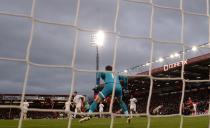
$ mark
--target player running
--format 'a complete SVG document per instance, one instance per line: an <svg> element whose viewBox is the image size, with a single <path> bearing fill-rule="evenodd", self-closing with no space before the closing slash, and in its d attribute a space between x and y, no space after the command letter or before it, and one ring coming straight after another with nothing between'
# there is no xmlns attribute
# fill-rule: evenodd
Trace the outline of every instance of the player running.
<svg viewBox="0 0 210 128"><path fill-rule="evenodd" d="M127 107L123 100L122 99L122 88L120 83L119 76L114 77L113 73L109 72L99 72L95 75L97 75L97 78L101 78L104 81L105 85L103 89L99 93L94 100L90 107L89 112L90 113L94 112L96 109L99 103L104 99L110 95L112 95L113 88L114 84L114 81L116 78L115 95L117 98L119 102L120 107L124 113L127 117L129 116L128 113ZM86 121L91 119L90 118L89 116L87 117L85 117L80 120L80 122ZM112 71L112 66L108 66L110 65L106 66L105 70L108 71ZM130 118L128 118L128 122L130 122Z"/></svg>
<svg viewBox="0 0 210 128"><path fill-rule="evenodd" d="M78 95L76 91L75 91L73 95L74 97L73 101L76 107L75 108L75 112L73 117L76 118L77 113L81 113L82 111L81 110L83 109L81 109L83 102L84 100L85 102L85 96L81 95Z"/></svg>
<svg viewBox="0 0 210 128"><path fill-rule="evenodd" d="M197 103L195 102L193 102L193 111L192 115L197 115Z"/></svg>
<svg viewBox="0 0 210 128"><path fill-rule="evenodd" d="M102 114L104 110L104 106L102 102L100 102L99 107L100 119L102 116Z"/></svg>
<svg viewBox="0 0 210 128"><path fill-rule="evenodd" d="M186 103L186 107L189 111L191 115L192 114L193 116L194 111L193 102L191 98L192 97L189 97Z"/></svg>
<svg viewBox="0 0 210 128"><path fill-rule="evenodd" d="M26 119L27 119L27 115L29 104L26 100L23 102L23 118Z"/></svg>
<svg viewBox="0 0 210 128"><path fill-rule="evenodd" d="M131 95L130 102L130 115L132 119L133 117L133 113L136 113L136 105L137 99L132 96L134 95Z"/></svg>
<svg viewBox="0 0 210 128"><path fill-rule="evenodd" d="M68 102L65 102L65 112L68 116L69 118L70 106L71 102L70 101L66 101Z"/></svg>

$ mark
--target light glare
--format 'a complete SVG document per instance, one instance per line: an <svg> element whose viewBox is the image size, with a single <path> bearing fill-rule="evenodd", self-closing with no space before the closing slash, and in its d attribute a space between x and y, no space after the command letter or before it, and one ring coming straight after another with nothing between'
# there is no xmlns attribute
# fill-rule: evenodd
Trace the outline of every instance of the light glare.
<svg viewBox="0 0 210 128"><path fill-rule="evenodd" d="M95 44L98 46L103 46L105 36L104 32L100 30L100 32L99 30L96 34Z"/></svg>
<svg viewBox="0 0 210 128"><path fill-rule="evenodd" d="M192 49L192 51L197 51L197 47L195 46L193 46Z"/></svg>
<svg viewBox="0 0 210 128"><path fill-rule="evenodd" d="M174 55L175 57L179 57L181 55L179 53L175 53Z"/></svg>
<svg viewBox="0 0 210 128"><path fill-rule="evenodd" d="M159 62L163 62L165 60L163 58L159 58L158 60Z"/></svg>
<svg viewBox="0 0 210 128"><path fill-rule="evenodd" d="M171 53L170 58L174 58L174 55L172 54Z"/></svg>
<svg viewBox="0 0 210 128"><path fill-rule="evenodd" d="M150 64L151 63L146 63L146 66L149 66Z"/></svg>

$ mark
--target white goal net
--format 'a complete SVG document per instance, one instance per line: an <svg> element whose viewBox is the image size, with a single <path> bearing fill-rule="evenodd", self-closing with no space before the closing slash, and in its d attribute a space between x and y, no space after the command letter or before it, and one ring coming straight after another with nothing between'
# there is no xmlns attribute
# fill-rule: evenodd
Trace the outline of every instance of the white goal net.
<svg viewBox="0 0 210 128"><path fill-rule="evenodd" d="M18 128L24 127L25 109L24 103L29 101L28 118L68 118L66 128L77 127L73 124L75 111L71 108L66 115L65 106L65 102L73 103L75 92L86 97L87 103L92 103L95 97L101 90L107 82L97 79L96 81L96 73L101 72L108 72L103 68L107 65L111 65L113 68L112 72L114 76L123 76L129 80L122 82L122 86L123 99L127 107L130 117L130 100L133 96L137 99L136 110L132 115L131 121L134 125L138 122L132 122L132 118L138 118L146 121L145 127L152 128L156 118L164 117L165 118L171 117L178 118L177 126L183 128L187 118L200 117L208 118L208 127L210 128L209 96L210 82L210 19L209 0L96 0L18 0L14 1L4 0L0 0L0 89L0 119L18 119ZM110 119L107 126L111 128L117 127L117 120L125 117L118 106L118 102L114 95L116 92L112 90L112 94L103 101L104 109L101 117ZM103 46L93 45L93 41L101 41L101 39L95 39L98 30L102 30L105 34ZM83 113L79 113L75 118L89 114L84 105ZM90 114L95 117L99 117L100 112L96 111ZM116 90L116 79L113 84L113 90Z"/></svg>

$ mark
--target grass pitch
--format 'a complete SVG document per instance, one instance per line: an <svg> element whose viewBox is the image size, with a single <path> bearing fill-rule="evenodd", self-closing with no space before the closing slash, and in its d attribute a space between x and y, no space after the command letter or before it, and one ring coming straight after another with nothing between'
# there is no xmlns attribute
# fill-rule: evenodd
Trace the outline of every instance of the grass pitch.
<svg viewBox="0 0 210 128"><path fill-rule="evenodd" d="M24 120L23 123L23 128L66 128L68 124L68 120L66 119L60 119L56 120L48 119L35 119L33 120ZM77 119L72 120L72 123L71 128L109 128L110 126L111 119L109 118L99 118L101 119L96 118L92 118L90 121L79 123ZM150 128L179 128L179 126L181 118L179 117L162 117L160 118L152 118L151 120L151 124ZM113 127L116 128L146 128L147 126L147 118L145 117L137 117L132 119L130 124L126 124L126 118L115 118ZM184 127L182 128L208 128L209 118L207 117L186 117L188 118L184 118ZM0 128L17 128L18 124L18 120L0 120Z"/></svg>

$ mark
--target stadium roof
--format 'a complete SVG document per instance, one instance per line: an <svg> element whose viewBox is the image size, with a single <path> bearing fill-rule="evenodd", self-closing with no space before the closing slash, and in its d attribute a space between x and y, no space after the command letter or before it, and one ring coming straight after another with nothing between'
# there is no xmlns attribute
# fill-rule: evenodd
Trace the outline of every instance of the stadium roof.
<svg viewBox="0 0 210 128"><path fill-rule="evenodd" d="M157 68L153 69L152 70L152 76L159 77L180 77L181 75L181 63L184 63L184 75L185 79L194 79L192 80L199 79L209 79L210 67L210 53L207 54L199 56L189 59L184 62L180 62L182 61L176 63L165 65L162 67ZM144 72L138 73L138 75L148 75L149 73L149 71Z"/></svg>
<svg viewBox="0 0 210 128"><path fill-rule="evenodd" d="M164 65L165 66L153 69L152 70L152 76L157 77L166 78L181 78L181 73L182 63L185 65L184 68L184 78L187 80L209 80L210 78L210 53L204 55L195 57L187 60L183 62L178 62L176 63ZM182 88L183 82L181 79L180 80L176 80L170 79L172 80L154 80L153 83L153 93L157 93L161 94L166 93L174 93L181 92ZM136 93L139 95L143 95L149 91L150 79L149 77L144 77L138 76L140 77L134 76L136 77L130 77L129 82L130 93ZM202 90L202 89L206 90L210 89L210 82L195 82L191 83L186 83L186 90L189 91L193 91ZM149 75L149 71L145 71L147 72L143 72L136 74L139 75Z"/></svg>

